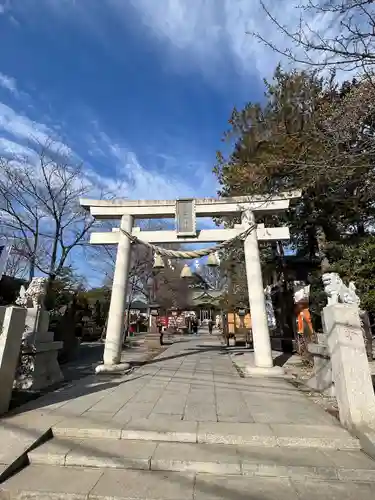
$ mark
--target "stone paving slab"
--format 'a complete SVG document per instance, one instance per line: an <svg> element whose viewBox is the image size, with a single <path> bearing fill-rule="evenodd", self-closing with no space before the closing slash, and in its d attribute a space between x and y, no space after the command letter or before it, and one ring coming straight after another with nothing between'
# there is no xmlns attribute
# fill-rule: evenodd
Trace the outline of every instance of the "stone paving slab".
<svg viewBox="0 0 375 500"><path fill-rule="evenodd" d="M31 464L36 465L56 465L63 466L67 464L65 460L68 453L80 446L82 439L66 439L54 438L28 453L28 458Z"/></svg>
<svg viewBox="0 0 375 500"><path fill-rule="evenodd" d="M240 460L235 447L230 447L218 445L181 444L179 443L159 443L152 458L151 465L151 470L162 470L186 472L197 472L221 475L227 474L231 475L236 474L241 474L241 467Z"/></svg>
<svg viewBox="0 0 375 500"><path fill-rule="evenodd" d="M257 477L285 477L297 480L303 479L357 481L375 482L375 462L362 453L358 452L312 450L307 448L249 447L215 444L182 443L105 439L86 439L82 440L62 438L57 438L28 453L30 463L34 465L58 465L70 467L83 467L132 469L143 470L206 473L217 475L241 475Z"/></svg>
<svg viewBox="0 0 375 500"><path fill-rule="evenodd" d="M173 472L163 472L77 468L42 466L31 466L1 485L0 490L0 500L34 499L39 500L62 500L66 498L73 500L191 500L241 500L371 500L375 497L375 488L373 484L361 482L355 483L348 483L337 481L323 481L311 480L297 481L286 478L259 478L239 476L216 476L208 474L193 474Z"/></svg>
<svg viewBox="0 0 375 500"><path fill-rule="evenodd" d="M120 439L122 429L122 425L118 425L112 420L110 420L110 426L108 421L98 420L94 417L67 418L69 419L62 420L52 427L53 436L63 436L79 438L84 438L88 437L97 438L105 438Z"/></svg>
<svg viewBox="0 0 375 500"><path fill-rule="evenodd" d="M294 425L286 424L272 425L256 423L218 422L175 420L170 417L166 418L162 415L154 415L153 418L131 420L128 415L124 421L115 421L108 415L106 421L80 417L62 420L52 427L52 431L55 436L63 436L75 438L101 438L185 442L209 444L221 444L247 446L271 446L355 450L360 449L360 442L341 427L321 425Z"/></svg>
<svg viewBox="0 0 375 500"><path fill-rule="evenodd" d="M0 485L0 499L3 500L33 499L38 500L62 500L67 497L70 500L86 500L89 493L95 486L103 475L103 471L94 469L80 468L75 469L55 466L36 466L38 465L25 468L20 472Z"/></svg>
<svg viewBox="0 0 375 500"><path fill-rule="evenodd" d="M121 439L144 440L178 442L188 442L195 443L197 440L198 424L194 422L170 421L166 421L163 417L152 419L146 419L135 421L130 421L122 430Z"/></svg>
<svg viewBox="0 0 375 500"><path fill-rule="evenodd" d="M55 416L51 418L49 416L39 412L35 415L32 411L32 419L28 413L4 418L1 421L2 428L0 428L0 483L11 474L27 464L27 452L31 449L50 437L51 433L51 425L59 421L62 418Z"/></svg>
<svg viewBox="0 0 375 500"><path fill-rule="evenodd" d="M302 500L373 500L375 497L375 486L371 484L361 483L353 484L337 481L328 481L326 482L310 480L305 480L302 482L293 481L292 483L298 495L298 498Z"/></svg>
<svg viewBox="0 0 375 500"><path fill-rule="evenodd" d="M199 423L197 439L198 443L238 445L252 445L275 446L277 445L275 433L272 431L271 427L265 424L260 424L256 423L252 424L230 423L205 423Z"/></svg>
<svg viewBox="0 0 375 500"><path fill-rule="evenodd" d="M103 440L99 439L94 442L91 440L82 441L79 446L69 451L65 458L65 466L72 466L109 468L138 469L149 470L151 465L151 459L157 447L157 443L153 442L124 441L120 440Z"/></svg>
<svg viewBox="0 0 375 500"><path fill-rule="evenodd" d="M288 479L280 478L271 478L263 479L228 476L220 477L202 474L197 476L194 492L194 498L197 500L289 500L299 500L296 492Z"/></svg>
<svg viewBox="0 0 375 500"><path fill-rule="evenodd" d="M304 447L330 448L337 449L360 449L360 444L357 438L353 437L344 429L338 426L300 425L278 424L272 424L270 427L277 437L277 443L279 446Z"/></svg>
<svg viewBox="0 0 375 500"><path fill-rule="evenodd" d="M114 470L112 471L105 471L98 482L89 495L89 499L126 500L130 499L139 500L187 500L193 498L194 485L195 479L194 475L182 475L174 473L156 472L122 471Z"/></svg>
<svg viewBox="0 0 375 500"><path fill-rule="evenodd" d="M347 461L347 465L352 468L358 468L358 474L355 478L351 475L352 469L345 469L345 458L339 466L340 459L339 455L346 457L347 452L343 451L334 451L324 452L320 450L315 450L303 448L283 448L277 447L269 448L257 447L245 448L243 447L238 449L243 475L255 476L286 477L298 480L310 479L329 480L335 480L344 479L350 481L373 481L375 476L373 475L375 463L363 454L358 452L357 456L352 455Z"/></svg>
<svg viewBox="0 0 375 500"><path fill-rule="evenodd" d="M293 448L240 446L216 444L177 443L154 441L143 441L111 439L97 439L93 438L80 440L63 437L54 439L27 454L32 465L57 465L108 468L156 470L220 474L272 477L287 477L299 480L306 478L324 480L364 481L375 482L375 462L362 453L331 450L313 450L306 448Z"/></svg>
<svg viewBox="0 0 375 500"><path fill-rule="evenodd" d="M61 438L56 438L51 441L32 451L28 455L31 464L44 465L78 466L110 468L139 469L150 470L151 458L157 447L157 443L153 442L124 441L112 439L86 439L82 440Z"/></svg>

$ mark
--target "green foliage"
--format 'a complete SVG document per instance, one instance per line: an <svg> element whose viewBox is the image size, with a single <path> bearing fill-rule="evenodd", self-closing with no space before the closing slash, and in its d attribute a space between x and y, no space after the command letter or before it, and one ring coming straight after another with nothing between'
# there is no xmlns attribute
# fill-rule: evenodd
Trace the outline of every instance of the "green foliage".
<svg viewBox="0 0 375 500"><path fill-rule="evenodd" d="M225 292L222 297L220 305L225 311L231 311L237 307L248 307L248 297L245 264L243 244L239 243L226 249L223 253L220 265L222 275L225 277Z"/></svg>
<svg viewBox="0 0 375 500"><path fill-rule="evenodd" d="M350 281L354 281L359 295L361 299L361 307L371 312L375 312L375 236L367 236L353 242L348 242L338 245L332 245L328 250L329 254L334 260L332 271L338 272L346 284Z"/></svg>
<svg viewBox="0 0 375 500"><path fill-rule="evenodd" d="M263 194L272 195L294 189L301 189L302 195L287 214L264 216L259 222L275 225L288 224L291 230L292 243L298 255L312 260L319 256L322 262L322 269L327 266L327 260L334 269L339 267L345 279L351 272L363 297L363 305L374 310L375 305L372 301L371 276L355 258L356 251L370 252L375 213L375 172L373 167L375 150L375 87L372 82L352 80L339 85L335 83L333 78L325 79L314 72L298 71L285 72L278 66L271 82L266 82L265 104L249 103L241 110L234 109L229 121L230 129L224 136L234 147L229 155L217 154L217 164L214 169L220 183L222 196L249 195ZM313 309L318 316L322 303L322 293L319 275L310 277L313 283ZM347 270L344 264L345 258L350 262Z"/></svg>
<svg viewBox="0 0 375 500"><path fill-rule="evenodd" d="M82 279L80 276L76 275L72 268L68 266L63 268L57 277L51 283L45 303L47 310L57 310L63 306L70 304L74 296L84 291L84 287L82 283Z"/></svg>
<svg viewBox="0 0 375 500"><path fill-rule="evenodd" d="M288 74L277 68L273 82L267 83L266 104L262 107L258 104L248 103L242 111L234 110L229 121L231 128L226 134L226 138L234 141L233 152L226 158L219 151L217 164L214 170L222 187L221 192L223 196L251 194L272 194L293 189L302 189L302 196L295 208L285 219L293 229L293 241L299 252L314 255L317 250L317 229L323 227L324 234L330 241L339 239L343 230L350 227L359 232L363 230L363 225L374 219L374 175L373 168L374 140L373 128L374 108L368 103L367 88L365 93L357 81L346 82L339 88L330 81L319 78L313 73L294 71ZM363 108L361 113L357 112L358 107Z"/></svg>

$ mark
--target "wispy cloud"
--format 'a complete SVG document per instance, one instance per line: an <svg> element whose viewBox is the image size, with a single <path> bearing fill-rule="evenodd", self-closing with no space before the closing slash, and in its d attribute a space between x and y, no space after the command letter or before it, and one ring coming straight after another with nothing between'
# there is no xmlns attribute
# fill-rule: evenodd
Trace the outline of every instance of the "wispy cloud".
<svg viewBox="0 0 375 500"><path fill-rule="evenodd" d="M281 56L259 42L251 33L257 32L281 50L291 47L291 40L275 26L262 7L259 0L195 0L193 5L191 0L131 0L133 6L138 11L142 21L156 38L163 40L173 48L175 54L183 52L190 53L203 70L212 64L225 63L225 59L231 56L239 72L243 74L253 74L255 69L263 78L272 74ZM297 29L301 14L301 5L306 4L306 0L266 0L265 3L277 20L284 26ZM313 29L321 33L331 32L339 27L333 24L331 14L319 15L304 10L305 19ZM120 9L123 4L120 0L109 0L113 7Z"/></svg>
<svg viewBox="0 0 375 500"><path fill-rule="evenodd" d="M17 83L15 79L14 78L4 74L0 72L0 87L1 87L7 90L13 94L17 96L18 94ZM0 14L2 13L1 8L1 4L0 7Z"/></svg>
<svg viewBox="0 0 375 500"><path fill-rule="evenodd" d="M165 53L165 59L179 70L199 69L203 73L211 77L215 83L219 74L222 80L235 67L238 76L246 76L258 74L260 78L271 76L282 56L258 41L251 33L257 32L282 51L291 47L291 40L275 26L261 6L260 0L101 0L100 6L119 23L123 23L124 28L132 22L132 30L135 26L134 15L138 18L140 30L144 38L159 42L160 47ZM108 39L108 17L102 18L95 2L88 0L31 0L21 8L32 10L49 8L52 13L71 23L80 23L81 29L105 43ZM279 22L293 31L298 27L302 8L309 0L264 0L267 7ZM305 18L311 28L322 34L334 34L340 28L338 24L334 23L330 14L316 15L311 11L303 11Z"/></svg>
<svg viewBox="0 0 375 500"><path fill-rule="evenodd" d="M15 141L16 140L11 140L1 137L0 140L0 154L9 157L13 157L15 156L25 158L31 161L33 157L35 160L35 151L25 145ZM34 163L34 161L31 162Z"/></svg>
<svg viewBox="0 0 375 500"><path fill-rule="evenodd" d="M65 144L57 139L56 132L50 127L45 124L35 121L22 114L19 113L9 106L0 102L0 130L22 142L24 141L31 142L37 142L41 144L44 144L52 140L54 141L54 148L58 149L63 154L72 154L71 149Z"/></svg>
<svg viewBox="0 0 375 500"><path fill-rule="evenodd" d="M0 4L0 15L5 14L7 10L7 4Z"/></svg>
<svg viewBox="0 0 375 500"><path fill-rule="evenodd" d="M86 134L85 142L81 143L80 150L92 152L88 155L73 150L68 143L62 141L57 137L53 127L30 119L25 115L17 112L9 106L0 102L0 130L7 136L0 139L0 154L21 157L37 168L37 157L35 151L35 144L43 145L50 142L52 148L60 154L70 156L73 161L82 161L85 166L83 173L85 182L93 196L103 193L110 193L120 198L143 199L161 199L210 194L214 194L216 189L216 182L206 165L195 165L181 159L180 168L171 168L170 164L165 169L150 165L143 165L131 147L112 138L101 130L97 121L91 134ZM199 183L188 170L196 167ZM171 155L164 154L167 163L172 161ZM175 158L172 166L178 162Z"/></svg>
<svg viewBox="0 0 375 500"><path fill-rule="evenodd" d="M103 132L96 130L89 140L92 156L100 155L103 163L107 163L108 168L100 171L100 179L96 173L96 183L102 183L106 185L109 191L117 193L119 197L123 196L133 199L171 199L183 196L191 197L206 194L215 194L216 188L216 182L207 165L199 165L198 176L200 182L196 182L195 178L189 171L191 165L189 161L181 158L179 162L169 155L154 154L154 156L164 156L165 168L157 168L152 164L142 165L137 154L129 147L116 141ZM104 175L107 169L108 174Z"/></svg>

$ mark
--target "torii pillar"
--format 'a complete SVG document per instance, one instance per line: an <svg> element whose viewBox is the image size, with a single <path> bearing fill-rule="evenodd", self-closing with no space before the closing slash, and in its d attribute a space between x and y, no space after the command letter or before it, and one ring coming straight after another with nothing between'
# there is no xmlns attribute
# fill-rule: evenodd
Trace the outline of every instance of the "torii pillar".
<svg viewBox="0 0 375 500"><path fill-rule="evenodd" d="M108 314L108 319L104 352L102 365L98 365L96 369L96 373L116 371L116 372L125 370L129 368L129 363L121 363L121 357L123 337L124 317L126 302L128 279L131 256L131 243L128 237L123 233L119 231L119 236L111 296L110 306ZM133 217L130 215L123 215L121 219L120 228L130 233L132 232L133 222Z"/></svg>
<svg viewBox="0 0 375 500"><path fill-rule="evenodd" d="M273 365L272 351L265 302L264 289L257 233L257 231L251 231L244 241L244 249L247 280L249 301L251 315L253 339L254 351L254 365L247 365L245 371L250 375L270 375L277 376L283 374L283 368ZM255 218L252 210L246 210L240 215L244 231L249 226L255 223Z"/></svg>

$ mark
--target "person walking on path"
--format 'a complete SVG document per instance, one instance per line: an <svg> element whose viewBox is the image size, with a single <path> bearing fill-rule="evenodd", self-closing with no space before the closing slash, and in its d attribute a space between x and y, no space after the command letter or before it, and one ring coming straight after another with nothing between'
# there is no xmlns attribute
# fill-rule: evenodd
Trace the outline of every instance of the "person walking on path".
<svg viewBox="0 0 375 500"><path fill-rule="evenodd" d="M192 323L193 333L195 335L199 334L198 333L198 319L196 318L194 318Z"/></svg>
<svg viewBox="0 0 375 500"><path fill-rule="evenodd" d="M212 335L213 331L213 325L214 323L211 317L208 322L208 326L209 334Z"/></svg>
<svg viewBox="0 0 375 500"><path fill-rule="evenodd" d="M163 324L160 320L157 322L157 326L160 338L159 336L160 346L164 345L163 337L164 335L163 328Z"/></svg>

